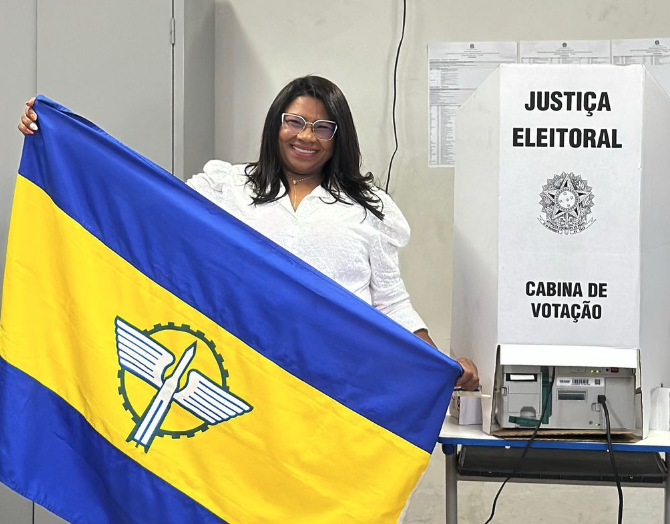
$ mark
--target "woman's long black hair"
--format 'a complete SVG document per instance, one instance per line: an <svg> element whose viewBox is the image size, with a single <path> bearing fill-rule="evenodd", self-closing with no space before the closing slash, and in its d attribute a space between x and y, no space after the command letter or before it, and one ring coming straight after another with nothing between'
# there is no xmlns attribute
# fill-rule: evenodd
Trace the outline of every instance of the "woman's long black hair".
<svg viewBox="0 0 670 524"><path fill-rule="evenodd" d="M379 197L373 193L374 178L372 173L362 174L360 169L361 165L361 156L358 138L349 106L344 95L336 85L325 78L310 75L293 80L281 90L269 108L263 128L259 160L248 165L246 172L251 186L254 192L254 204L266 203L278 199L282 185L288 191L288 184L284 176L279 151L279 135L281 124L281 115L296 98L302 96L309 96L321 101L324 105L330 118L337 123L338 128L334 138L333 155L324 166L322 186L339 202L350 203L343 198L343 194L358 203L381 220L384 216L382 210L383 206Z"/></svg>

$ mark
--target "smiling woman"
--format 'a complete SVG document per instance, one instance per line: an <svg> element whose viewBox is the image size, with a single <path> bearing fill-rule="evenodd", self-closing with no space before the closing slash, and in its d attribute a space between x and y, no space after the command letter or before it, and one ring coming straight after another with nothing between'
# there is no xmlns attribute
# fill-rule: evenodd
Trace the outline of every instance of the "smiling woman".
<svg viewBox="0 0 670 524"><path fill-rule="evenodd" d="M208 161L203 171L186 182L189 186L234 216L306 262L432 345L426 326L412 306L399 271L399 250L409 242L410 228L401 211L384 191L376 187L372 173L360 173L361 155L357 134L349 106L341 90L329 80L316 76L306 76L294 80L282 89L269 108L262 133L259 160L245 165L234 165L218 160ZM457 359L464 369L457 385L465 389L477 389L479 380L476 366L469 359ZM37 118L30 100L18 128L27 135L35 132ZM299 330L299 315L310 315L309 311L277 313L288 314Z"/></svg>

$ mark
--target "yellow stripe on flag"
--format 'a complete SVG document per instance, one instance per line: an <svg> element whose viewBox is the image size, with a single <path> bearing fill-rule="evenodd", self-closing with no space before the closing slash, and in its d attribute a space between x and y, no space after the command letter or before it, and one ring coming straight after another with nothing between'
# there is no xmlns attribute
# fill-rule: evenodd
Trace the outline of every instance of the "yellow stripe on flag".
<svg viewBox="0 0 670 524"><path fill-rule="evenodd" d="M17 181L14 207L11 222L1 325L2 357L62 397L115 447L231 524L304 523L308 524L395 523L409 493L429 460L429 454L352 411L283 370L145 276L86 231L82 226L61 211L41 189L20 176ZM216 352L223 356L229 390L254 407L252 411L189 436L156 438L147 452L127 439L135 424L123 400L141 415L157 389L127 372L123 373L126 398L119 393L120 382L114 323L117 316L143 331L172 323L187 330L157 329L152 336L179 358L194 331L216 344ZM183 433L203 422L173 402L161 428ZM199 341L192 367L221 385L220 365L203 343Z"/></svg>

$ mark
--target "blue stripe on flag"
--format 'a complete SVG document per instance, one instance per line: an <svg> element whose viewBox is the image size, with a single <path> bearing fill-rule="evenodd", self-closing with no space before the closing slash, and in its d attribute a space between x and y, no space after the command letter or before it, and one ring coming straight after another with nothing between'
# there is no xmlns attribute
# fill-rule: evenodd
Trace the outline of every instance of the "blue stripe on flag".
<svg viewBox="0 0 670 524"><path fill-rule="evenodd" d="M97 433L77 411L57 395L32 378L0 358L0 448L3 452L0 462L0 481L46 508L69 508L71 512L59 511L59 516L75 524L144 524L148 522L161 522L167 524L202 523L207 524L226 524L223 520L122 453Z"/></svg>

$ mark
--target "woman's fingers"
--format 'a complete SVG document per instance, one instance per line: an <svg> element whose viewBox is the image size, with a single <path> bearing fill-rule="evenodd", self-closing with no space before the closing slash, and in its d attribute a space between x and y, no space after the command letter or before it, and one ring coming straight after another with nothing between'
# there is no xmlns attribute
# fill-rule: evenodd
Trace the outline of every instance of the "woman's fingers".
<svg viewBox="0 0 670 524"><path fill-rule="evenodd" d="M463 373L455 385L465 390L476 390L479 386L479 375L477 367L472 360L465 358L456 358L456 361L460 364L463 369Z"/></svg>
<svg viewBox="0 0 670 524"><path fill-rule="evenodd" d="M37 114L32 108L35 101L35 96L26 102L26 106L18 127L19 131L26 135L31 135L40 128L38 126L36 123L37 119Z"/></svg>
<svg viewBox="0 0 670 524"><path fill-rule="evenodd" d="M30 118L24 114L21 118L18 128L23 134L30 135L39 129L36 123Z"/></svg>
<svg viewBox="0 0 670 524"><path fill-rule="evenodd" d="M23 121L21 121L18 126L19 131L25 135L31 135L35 133L29 128L29 127L25 125Z"/></svg>

